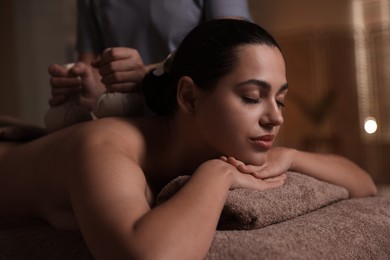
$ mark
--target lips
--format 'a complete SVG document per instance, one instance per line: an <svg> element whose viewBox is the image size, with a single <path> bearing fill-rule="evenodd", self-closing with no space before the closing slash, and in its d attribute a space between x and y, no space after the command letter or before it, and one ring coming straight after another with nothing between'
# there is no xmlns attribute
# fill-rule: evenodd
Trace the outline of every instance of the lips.
<svg viewBox="0 0 390 260"><path fill-rule="evenodd" d="M251 143L252 143L257 147L263 149L269 149L272 147L274 138L274 135L265 135L261 136L253 138L250 139Z"/></svg>

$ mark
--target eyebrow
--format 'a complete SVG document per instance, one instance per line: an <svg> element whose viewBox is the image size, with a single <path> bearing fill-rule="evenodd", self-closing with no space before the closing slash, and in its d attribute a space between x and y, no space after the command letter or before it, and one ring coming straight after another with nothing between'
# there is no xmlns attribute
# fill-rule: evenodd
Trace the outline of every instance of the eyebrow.
<svg viewBox="0 0 390 260"><path fill-rule="evenodd" d="M237 87L239 87L247 85L255 85L259 87L261 89L268 92L271 90L271 85L267 82L262 80L254 79L249 79L251 80L244 81L237 84ZM277 93L283 92L284 91L288 89L288 83L284 83L280 88Z"/></svg>

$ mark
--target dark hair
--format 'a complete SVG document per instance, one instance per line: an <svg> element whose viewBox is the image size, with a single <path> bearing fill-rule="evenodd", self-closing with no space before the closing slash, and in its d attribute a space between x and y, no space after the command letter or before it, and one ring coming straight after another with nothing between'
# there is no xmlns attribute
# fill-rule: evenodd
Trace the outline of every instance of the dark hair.
<svg viewBox="0 0 390 260"><path fill-rule="evenodd" d="M218 19L203 23L192 30L184 39L175 53L168 72L157 76L152 70L146 75L143 81L142 86L145 101L149 108L155 113L159 115L171 115L177 110L176 93L178 80L183 76L188 76L201 88L206 90L211 89L216 85L221 78L231 72L237 62L237 53L238 47L247 44L263 44L280 49L276 41L269 33L259 26L251 22L241 20L227 19Z"/></svg>

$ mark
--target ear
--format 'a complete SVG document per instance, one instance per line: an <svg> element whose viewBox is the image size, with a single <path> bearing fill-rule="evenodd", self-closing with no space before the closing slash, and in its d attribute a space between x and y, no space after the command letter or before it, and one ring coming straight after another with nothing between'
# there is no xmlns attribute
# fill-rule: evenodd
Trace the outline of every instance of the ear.
<svg viewBox="0 0 390 260"><path fill-rule="evenodd" d="M197 97L198 89L197 85L195 83L191 78L187 76L183 76L178 82L177 93L177 101L179 109L183 111L185 113L189 115L193 114L195 110L195 105Z"/></svg>

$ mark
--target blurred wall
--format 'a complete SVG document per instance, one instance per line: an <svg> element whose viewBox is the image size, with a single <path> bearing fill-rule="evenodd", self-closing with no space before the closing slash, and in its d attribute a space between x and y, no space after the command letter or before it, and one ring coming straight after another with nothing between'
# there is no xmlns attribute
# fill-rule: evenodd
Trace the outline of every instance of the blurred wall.
<svg viewBox="0 0 390 260"><path fill-rule="evenodd" d="M74 1L64 0L1 0L0 5L0 25L2 58L0 72L2 82L0 86L0 113L16 116L35 124L43 125L43 116L48 107L47 103L50 93L47 70L48 65L54 62L63 63L70 59L71 52L69 48L73 49L72 37L74 38L73 30L74 18Z"/></svg>
<svg viewBox="0 0 390 260"><path fill-rule="evenodd" d="M255 21L271 32L279 41L286 61L288 82L290 87L285 115L285 122L279 137L280 144L318 152L332 152L346 156L368 171L377 182L390 182L390 162L386 159L390 154L390 109L388 100L390 100L390 26L390 0L272 0L249 0L251 11ZM364 130L364 120L369 116L375 117L378 123L378 131L373 134L367 134Z"/></svg>
<svg viewBox="0 0 390 260"><path fill-rule="evenodd" d="M14 26L13 23L13 13L9 10L13 10L12 1L0 1L0 33L1 37L0 46L2 60L0 63L0 74L1 78L0 89L0 113L8 113L20 114L20 104L18 96L18 90L15 86L15 82L17 77L16 62L15 58L17 51L15 44L16 43Z"/></svg>

